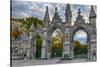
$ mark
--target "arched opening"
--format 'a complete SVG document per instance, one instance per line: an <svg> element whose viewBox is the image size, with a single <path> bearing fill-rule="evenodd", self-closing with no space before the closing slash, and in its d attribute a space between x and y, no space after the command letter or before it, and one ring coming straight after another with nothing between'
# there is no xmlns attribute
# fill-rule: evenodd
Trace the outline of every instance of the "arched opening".
<svg viewBox="0 0 100 67"><path fill-rule="evenodd" d="M52 34L51 39L51 56L52 58L57 57L62 57L63 47L63 34L61 30L59 29L55 29Z"/></svg>
<svg viewBox="0 0 100 67"><path fill-rule="evenodd" d="M36 50L35 54L35 58L41 58L41 54L42 44L42 39L40 35L38 33L35 37L35 45L36 49L35 52Z"/></svg>
<svg viewBox="0 0 100 67"><path fill-rule="evenodd" d="M78 29L74 32L73 39L74 53L74 58L87 58L88 54L88 36L87 32L83 29L80 28Z"/></svg>

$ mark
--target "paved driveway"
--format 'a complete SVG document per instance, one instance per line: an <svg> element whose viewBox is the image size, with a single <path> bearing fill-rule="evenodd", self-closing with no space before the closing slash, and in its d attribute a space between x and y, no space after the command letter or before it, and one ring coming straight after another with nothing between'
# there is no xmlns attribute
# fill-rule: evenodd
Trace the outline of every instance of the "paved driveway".
<svg viewBox="0 0 100 67"><path fill-rule="evenodd" d="M28 66L39 65L43 65L54 64L67 63L76 63L85 62L89 62L85 59L81 59L67 60L56 59L58 58L54 59L44 60L34 60L36 59L28 60L13 60L12 63L12 67L17 67Z"/></svg>

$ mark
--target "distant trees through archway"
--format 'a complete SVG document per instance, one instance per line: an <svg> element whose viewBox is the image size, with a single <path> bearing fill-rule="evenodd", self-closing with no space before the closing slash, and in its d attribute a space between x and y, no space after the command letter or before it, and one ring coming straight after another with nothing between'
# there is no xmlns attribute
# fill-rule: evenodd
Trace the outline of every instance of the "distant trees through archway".
<svg viewBox="0 0 100 67"><path fill-rule="evenodd" d="M87 33L86 32L82 30L80 30L76 31L76 33L74 35L73 39L74 51L74 58L87 58L88 50L87 36Z"/></svg>

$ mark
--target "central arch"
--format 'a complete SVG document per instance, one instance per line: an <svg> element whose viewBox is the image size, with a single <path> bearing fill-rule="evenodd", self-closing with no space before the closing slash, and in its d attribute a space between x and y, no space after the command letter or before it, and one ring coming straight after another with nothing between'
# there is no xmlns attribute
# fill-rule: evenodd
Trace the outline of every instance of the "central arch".
<svg viewBox="0 0 100 67"><path fill-rule="evenodd" d="M63 47L63 35L61 30L57 29L53 31L55 32L52 33L51 40L51 45L50 43L51 47L51 51L52 55L51 53L52 58L57 57L62 57Z"/></svg>
<svg viewBox="0 0 100 67"><path fill-rule="evenodd" d="M47 38L48 42L48 46L47 44L48 48L48 53L50 53L49 57L52 57L52 50L51 46L52 40L51 42L53 32L58 29L62 32L63 35L62 40L63 45L61 46L63 46L62 49L64 47L65 37L65 30L62 26L58 25L52 25L54 26L50 25L52 26L48 29L47 35L48 34ZM63 52L62 51L62 53L63 53Z"/></svg>
<svg viewBox="0 0 100 67"><path fill-rule="evenodd" d="M84 31L87 35L87 41L86 39L87 47L87 54L86 58L89 58L90 46L90 35L89 31L87 27L83 25L84 26L75 26L72 32L71 39L72 46L71 44L73 53L74 56L74 46L73 41L74 43L74 37L76 33L80 30ZM75 56L74 57L75 59Z"/></svg>

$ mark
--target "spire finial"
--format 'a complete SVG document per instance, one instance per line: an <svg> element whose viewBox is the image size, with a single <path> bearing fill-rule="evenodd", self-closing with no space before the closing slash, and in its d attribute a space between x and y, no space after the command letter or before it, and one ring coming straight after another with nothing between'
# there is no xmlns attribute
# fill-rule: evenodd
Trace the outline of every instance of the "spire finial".
<svg viewBox="0 0 100 67"><path fill-rule="evenodd" d="M72 17L72 13L70 4L66 4L65 13L65 21L66 23L70 23L71 26Z"/></svg>
<svg viewBox="0 0 100 67"><path fill-rule="evenodd" d="M48 6L46 6L45 17L44 15L44 20L45 24L44 22L44 27L47 27L49 24L50 20L49 15Z"/></svg>
<svg viewBox="0 0 100 67"><path fill-rule="evenodd" d="M81 14L80 7L78 10L78 15L80 15Z"/></svg>
<svg viewBox="0 0 100 67"><path fill-rule="evenodd" d="M91 9L89 17L91 18L92 17L96 17L96 15L95 11L93 7L93 5L91 5Z"/></svg>
<svg viewBox="0 0 100 67"><path fill-rule="evenodd" d="M93 5L91 5L91 9L93 9Z"/></svg>
<svg viewBox="0 0 100 67"><path fill-rule="evenodd" d="M48 6L46 6L46 10L48 10Z"/></svg>
<svg viewBox="0 0 100 67"><path fill-rule="evenodd" d="M55 13L57 13L57 7L55 7Z"/></svg>
<svg viewBox="0 0 100 67"><path fill-rule="evenodd" d="M66 7L65 12L65 16L69 16L68 15L72 17L72 12L71 11L70 4L67 4Z"/></svg>

